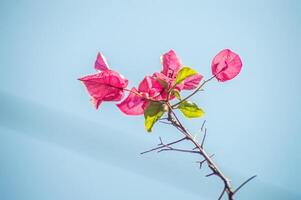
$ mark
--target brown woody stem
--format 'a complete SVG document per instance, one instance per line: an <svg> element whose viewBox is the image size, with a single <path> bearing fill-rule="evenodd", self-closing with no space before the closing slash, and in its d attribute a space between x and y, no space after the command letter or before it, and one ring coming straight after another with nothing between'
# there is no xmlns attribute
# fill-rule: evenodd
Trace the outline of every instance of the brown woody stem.
<svg viewBox="0 0 301 200"><path fill-rule="evenodd" d="M171 107L170 104L167 104L169 107L172 115L169 115L170 118L168 120L176 126L180 127L181 131L185 136L195 147L195 149L197 149L206 161L208 165L212 172L210 175L207 176L215 175L221 179L223 181L224 185L225 191L222 192L221 196L223 196L224 192L226 192L228 196L228 200L233 200L234 198L234 191L232 188L230 181L222 172L207 153L203 147L203 145L199 144L194 138L186 129L182 124L175 113L174 112Z"/></svg>

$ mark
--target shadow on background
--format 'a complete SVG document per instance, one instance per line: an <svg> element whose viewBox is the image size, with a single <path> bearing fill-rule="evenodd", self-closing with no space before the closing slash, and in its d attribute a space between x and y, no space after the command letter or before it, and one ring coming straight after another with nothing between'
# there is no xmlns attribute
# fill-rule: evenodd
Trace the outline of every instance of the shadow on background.
<svg viewBox="0 0 301 200"><path fill-rule="evenodd" d="M126 143L129 140L122 140L116 130L106 127L100 122L99 124L62 112L53 110L46 107L9 94L0 92L0 108L1 112L0 119L0 126L4 128L11 129L21 134L40 140L46 141L51 144L60 146L75 152L84 156L88 156L94 159L144 176L148 178L157 180L166 183L179 189L184 190L199 195L210 197L216 196L216 191L219 191L222 185L216 184L215 180L204 178L204 170L200 171L188 161L193 161L184 157L180 154L160 154L160 158L155 154L140 156L138 153L145 149L146 144L139 138L131 138L131 144ZM301 197L295 194L267 184L260 181L260 176L247 185L247 190L242 189L239 195L242 199L300 199ZM178 159L184 160L181 164ZM106 129L106 133L101 131ZM208 183L213 186L208 187ZM207 189L202 189L204 185ZM235 176L240 177L237 173ZM241 176L239 179L244 180Z"/></svg>

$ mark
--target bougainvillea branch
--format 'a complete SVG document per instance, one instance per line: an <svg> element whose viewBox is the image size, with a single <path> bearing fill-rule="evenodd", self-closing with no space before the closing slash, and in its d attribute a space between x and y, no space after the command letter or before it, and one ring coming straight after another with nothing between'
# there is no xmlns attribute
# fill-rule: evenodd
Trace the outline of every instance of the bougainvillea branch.
<svg viewBox="0 0 301 200"><path fill-rule="evenodd" d="M217 165L212 158L215 154L209 155L204 147L207 131L204 120L200 130L204 133L200 144L196 139L184 126L177 114L178 109L187 119L203 117L205 112L195 103L188 100L202 90L205 84L216 78L219 82L224 82L232 79L238 75L242 67L242 63L240 57L229 49L225 49L218 53L214 58L211 65L212 72L212 76L208 79L202 82L203 76L199 74L196 70L182 64L181 60L177 57L176 53L172 50L164 54L161 58L163 68L161 72L156 72L151 76L145 76L137 88L133 87L128 89L128 80L116 71L110 70L108 65L103 55L99 53L95 64L95 68L98 73L78 79L83 82L91 98L92 103L98 108L102 102L109 101L122 101L125 92L129 93L127 97L121 102L116 105L125 115L144 115L145 121L145 129L150 132L157 121L175 127L182 135L181 139L168 143L164 143L160 136L158 146L140 154L143 154L155 151L159 152L172 151L187 153L198 154L202 157L202 161L197 161L201 167L206 163L211 172L205 177L217 176L224 184L223 190L217 199L222 199L226 193L229 200L233 200L236 193L239 190L247 183L255 177L255 176L248 179L235 189L231 185L230 179L226 177ZM187 141L194 146L192 149L188 149L176 148L175 145ZM186 98L181 98L181 90L193 90Z"/></svg>

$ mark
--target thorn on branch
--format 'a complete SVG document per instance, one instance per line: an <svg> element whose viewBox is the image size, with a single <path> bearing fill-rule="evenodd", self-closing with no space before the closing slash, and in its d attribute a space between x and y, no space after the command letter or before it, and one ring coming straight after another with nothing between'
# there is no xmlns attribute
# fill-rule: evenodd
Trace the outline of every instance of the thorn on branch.
<svg viewBox="0 0 301 200"><path fill-rule="evenodd" d="M216 174L217 173L213 172L211 173L206 175L206 177L209 177Z"/></svg>
<svg viewBox="0 0 301 200"><path fill-rule="evenodd" d="M163 117L165 118L161 118L160 120L168 120L170 118L167 117Z"/></svg>
<svg viewBox="0 0 301 200"><path fill-rule="evenodd" d="M159 137L160 143L157 145L164 145L161 137Z"/></svg>
<svg viewBox="0 0 301 200"><path fill-rule="evenodd" d="M207 128L205 128L205 130L204 135L202 140L201 147L203 148L204 143L206 138L207 132Z"/></svg>
<svg viewBox="0 0 301 200"><path fill-rule="evenodd" d="M172 125L172 123L170 122L166 122L162 120L159 120L159 122L165 124Z"/></svg>
<svg viewBox="0 0 301 200"><path fill-rule="evenodd" d="M203 163L204 163L208 160L205 159L201 161L197 161L195 162L199 163L200 167L201 170ZM213 154L209 157L211 158L216 154Z"/></svg>
<svg viewBox="0 0 301 200"><path fill-rule="evenodd" d="M204 126L206 122L206 121L205 119L201 127L201 131L203 131Z"/></svg>
<svg viewBox="0 0 301 200"><path fill-rule="evenodd" d="M204 162L206 162L205 158L204 160L200 161L198 161L196 162L200 164L199 165L200 169L201 169Z"/></svg>
<svg viewBox="0 0 301 200"><path fill-rule="evenodd" d="M203 148L207 133L207 128L205 126L206 121L205 119L201 127L201 131L202 133L204 129L204 135L202 139L201 146ZM199 147L194 147L193 150L197 149Z"/></svg>

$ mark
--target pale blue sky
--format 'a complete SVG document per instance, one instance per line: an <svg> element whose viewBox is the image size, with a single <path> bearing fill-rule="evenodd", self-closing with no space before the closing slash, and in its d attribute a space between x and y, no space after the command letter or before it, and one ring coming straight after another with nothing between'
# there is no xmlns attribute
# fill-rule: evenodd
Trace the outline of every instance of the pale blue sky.
<svg viewBox="0 0 301 200"><path fill-rule="evenodd" d="M1 0L0 5L0 84L0 199L8 200L123 199L216 199L223 186L214 178L205 178L206 170L199 170L194 162L197 158L175 153L152 154L140 156L140 152L157 144L159 136L168 141L179 136L174 129L164 126L155 126L153 134L147 134L143 127L143 117L125 117L114 104L104 103L97 112L89 102L89 98L84 88L76 79L87 74L94 73L93 66L97 52L101 51L105 54L110 65L130 80L130 86L136 86L145 75L160 69L159 55L173 48L182 59L183 63L196 69L206 77L210 76L210 62L214 55L223 48L229 48L241 55L244 64L241 74L232 81L222 84L215 81L208 84L204 93L193 99L206 111L208 134L206 145L209 151L216 154L215 160L232 180L235 187L252 175L257 174L257 178L240 191L236 199L253 200L294 200L301 199L300 183L301 99L300 63L301 3L297 1L179 1L172 0L160 1L115 1L75 1L57 0L49 1ZM203 120L193 120L185 124L193 131L198 130Z"/></svg>

